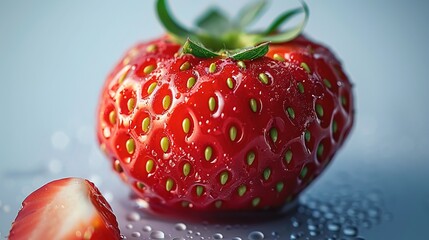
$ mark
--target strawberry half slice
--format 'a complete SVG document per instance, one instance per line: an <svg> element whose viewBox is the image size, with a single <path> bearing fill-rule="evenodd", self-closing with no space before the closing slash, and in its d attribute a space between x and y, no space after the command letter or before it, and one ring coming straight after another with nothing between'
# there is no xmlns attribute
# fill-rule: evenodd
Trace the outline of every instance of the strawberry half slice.
<svg viewBox="0 0 429 240"><path fill-rule="evenodd" d="M23 201L21 209L12 225L9 237L10 240L19 239L31 239L35 240L40 239L120 239L120 235L118 224L110 206L93 183L87 180L78 178L66 178L53 181L45 185L32 193Z"/></svg>

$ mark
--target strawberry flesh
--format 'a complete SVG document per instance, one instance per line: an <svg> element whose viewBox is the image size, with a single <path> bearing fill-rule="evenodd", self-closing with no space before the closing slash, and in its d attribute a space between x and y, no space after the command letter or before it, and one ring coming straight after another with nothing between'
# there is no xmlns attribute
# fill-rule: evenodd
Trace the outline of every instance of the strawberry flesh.
<svg viewBox="0 0 429 240"><path fill-rule="evenodd" d="M20 239L65 239L69 240L74 239L120 239L118 224L110 206L93 183L83 179L75 178L66 178L51 182L47 184L30 194L22 203L22 207L12 225L9 236L9 240Z"/></svg>

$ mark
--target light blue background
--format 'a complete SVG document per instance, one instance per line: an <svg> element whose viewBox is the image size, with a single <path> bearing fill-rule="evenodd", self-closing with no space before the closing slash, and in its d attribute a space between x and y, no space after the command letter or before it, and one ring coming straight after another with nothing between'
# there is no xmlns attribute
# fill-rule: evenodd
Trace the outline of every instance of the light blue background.
<svg viewBox="0 0 429 240"><path fill-rule="evenodd" d="M63 148L69 148L71 154L78 156L83 149L72 143L79 142L88 149L95 145L93 130L99 91L106 75L126 49L138 41L154 38L164 33L153 10L153 1L44 1L2 0L0 4L0 135L0 180L12 174L25 174L38 171L48 164L55 169L57 162L51 163L57 152ZM356 113L356 124L351 137L334 162L333 167L362 171L369 169L377 174L379 188L385 191L394 216L393 221L370 231L367 235L376 239L419 239L429 226L429 190L428 186L429 156L429 106L428 62L429 50L429 1L356 1L312 0L308 2L311 11L309 23L305 31L309 36L328 45L343 62L346 71L355 85ZM189 26L202 10L214 3L223 6L229 6L228 13L233 14L248 1L197 1L169 1L177 18ZM13 199L5 186L0 192L0 201L9 202L10 213L0 212L0 237L5 235L23 197L35 188L20 191L20 195ZM294 1L278 1L274 1L266 14L255 26L264 26L285 8L297 5ZM58 146L52 143L60 139L65 146Z"/></svg>

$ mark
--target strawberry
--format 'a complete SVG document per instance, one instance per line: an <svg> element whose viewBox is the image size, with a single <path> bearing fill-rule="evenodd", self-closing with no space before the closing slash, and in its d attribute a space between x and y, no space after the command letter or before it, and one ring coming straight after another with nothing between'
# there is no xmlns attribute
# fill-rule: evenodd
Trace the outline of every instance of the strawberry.
<svg viewBox="0 0 429 240"><path fill-rule="evenodd" d="M23 202L22 207L12 225L9 236L9 240L20 239L121 239L116 219L109 205L94 184L87 180L76 178L66 178L53 181L47 184L30 194Z"/></svg>
<svg viewBox="0 0 429 240"><path fill-rule="evenodd" d="M308 12L307 6L289 11L279 17L263 34L248 34L237 30L237 26L245 27L252 17L261 11L265 1L259 2L242 11L240 20L230 27L226 24L217 25L226 21L220 12L212 11L197 23L205 31L201 33L189 31L176 23L169 14L165 1L159 0L157 4L158 13L169 34L152 41L138 44L130 49L108 77L100 97L97 131L100 144L112 163L113 167L141 198L147 201L152 209L173 209L177 211L192 209L198 212L236 211L280 208L295 198L314 179L324 170L346 138L353 124L354 113L352 87L339 62L329 49L308 39L300 33L307 20ZM277 28L287 19L300 13L305 13L304 21L290 31L280 33Z"/></svg>

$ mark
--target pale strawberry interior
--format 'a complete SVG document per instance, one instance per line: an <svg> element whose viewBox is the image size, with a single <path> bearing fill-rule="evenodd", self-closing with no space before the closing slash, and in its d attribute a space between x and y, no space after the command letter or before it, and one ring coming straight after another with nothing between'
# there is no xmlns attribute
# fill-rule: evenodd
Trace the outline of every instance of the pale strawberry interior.
<svg viewBox="0 0 429 240"><path fill-rule="evenodd" d="M33 238L47 237L54 239L61 239L68 235L68 236L72 233L80 230L80 226L92 220L97 213L89 197L88 188L86 182L82 179L71 179L55 193L50 203L46 205L40 215L40 220L34 228L32 235ZM45 223L45 222L50 222L55 223L55 227ZM75 233L78 234L85 234L83 233Z"/></svg>

